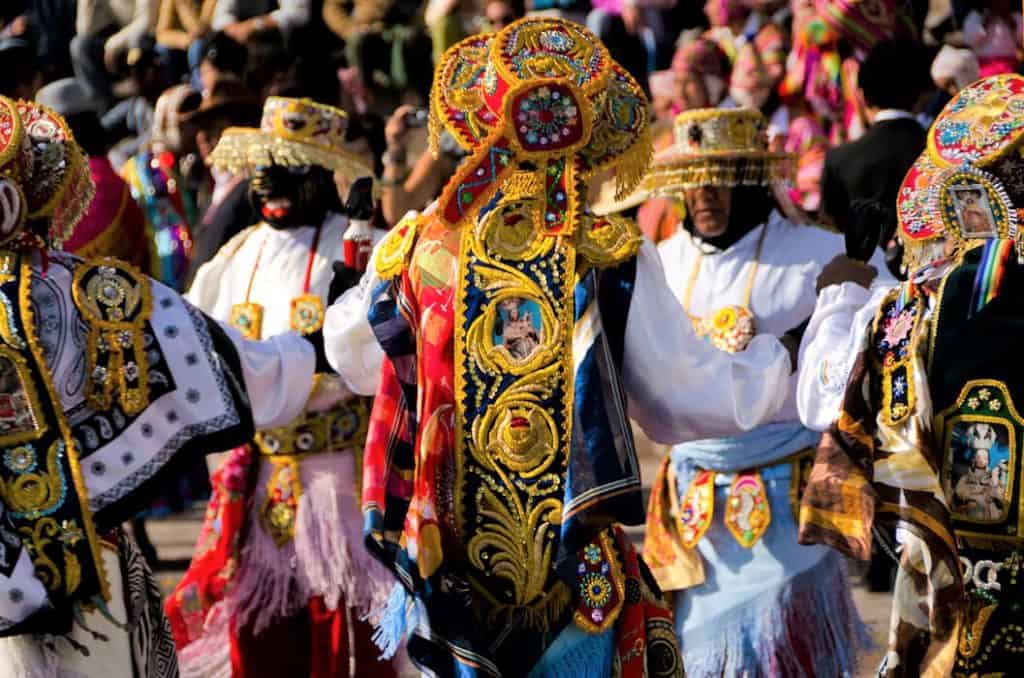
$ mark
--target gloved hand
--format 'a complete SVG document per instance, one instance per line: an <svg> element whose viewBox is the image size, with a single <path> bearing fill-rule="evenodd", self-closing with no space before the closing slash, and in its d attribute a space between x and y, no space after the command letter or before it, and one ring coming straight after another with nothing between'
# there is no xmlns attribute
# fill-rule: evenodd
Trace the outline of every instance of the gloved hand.
<svg viewBox="0 0 1024 678"><path fill-rule="evenodd" d="M336 261L332 263L333 276L329 286L326 303L329 308L343 293L349 289L358 285L362 274L358 271L345 265L343 261Z"/></svg>

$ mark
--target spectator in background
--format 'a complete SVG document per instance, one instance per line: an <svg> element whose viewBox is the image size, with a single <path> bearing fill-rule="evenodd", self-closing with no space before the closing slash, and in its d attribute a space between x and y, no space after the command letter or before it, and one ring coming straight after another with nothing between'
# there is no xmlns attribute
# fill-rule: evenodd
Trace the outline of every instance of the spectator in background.
<svg viewBox="0 0 1024 678"><path fill-rule="evenodd" d="M117 173L107 156L108 145L105 131L100 123L96 102L81 83L72 77L50 83L38 91L36 101L51 108L64 117L87 157L92 178L95 185L95 195L85 215L63 245L63 249L84 258L111 256L121 259L139 267L145 267L148 250L145 243L145 228L142 212L132 198L128 185Z"/></svg>
<svg viewBox="0 0 1024 678"><path fill-rule="evenodd" d="M155 29L160 0L78 0L76 23L76 35L71 42L72 62L76 77L87 87L94 96L99 97L104 110L110 106L113 100L112 86L114 74L125 61L129 50L139 46L145 36L152 34Z"/></svg>
<svg viewBox="0 0 1024 678"><path fill-rule="evenodd" d="M929 103L925 113L927 122L929 126L956 93L979 78L980 66L978 58L971 50L944 45L939 51L932 63L931 74L932 80L937 90Z"/></svg>
<svg viewBox="0 0 1024 678"><path fill-rule="evenodd" d="M209 30L218 0L161 0L160 10L156 27L156 40L158 45L167 49L179 52L185 52L190 49L191 45Z"/></svg>
<svg viewBox="0 0 1024 678"><path fill-rule="evenodd" d="M71 61L70 46L76 30L76 0L29 0L25 4L28 11L21 16L27 21L27 28L35 42L39 66L47 82L72 75L73 71Z"/></svg>
<svg viewBox="0 0 1024 678"><path fill-rule="evenodd" d="M868 110L871 125L865 134L855 141L838 146L827 151L822 181L822 208L825 218L842 231L846 229L850 216L850 204L858 200L877 202L894 215L898 189L906 173L925 146L925 130L916 119L912 110L929 84L927 59L921 46L907 39L878 42L871 50L860 67L859 86ZM882 244L887 245L894 236L895 216L883 233Z"/></svg>
<svg viewBox="0 0 1024 678"><path fill-rule="evenodd" d="M32 100L43 81L34 50L29 42L21 38L0 38L0 94L10 97Z"/></svg>
<svg viewBox="0 0 1024 678"><path fill-rule="evenodd" d="M195 42L189 52L190 68L193 74L193 87L205 95L209 94L214 83L222 77L232 77L241 79L245 76L248 62L248 51L245 45L240 44L222 32L215 32Z"/></svg>
<svg viewBox="0 0 1024 678"><path fill-rule="evenodd" d="M971 10L966 16L963 27L964 40L979 58L981 77L1014 72L1021 61L1022 17L1019 0L989 0L986 8Z"/></svg>
<svg viewBox="0 0 1024 678"><path fill-rule="evenodd" d="M677 75L678 93L674 113L697 108L712 108L718 106L726 95L730 74L731 64L726 54L717 43L708 38L697 38L686 43L679 48L673 58L671 68Z"/></svg>
<svg viewBox="0 0 1024 678"><path fill-rule="evenodd" d="M217 0L212 25L215 30L222 31L240 43L246 43L253 35L276 29L287 37L293 31L310 23L312 16L312 0Z"/></svg>
<svg viewBox="0 0 1024 678"><path fill-rule="evenodd" d="M213 82L203 98L198 110L182 115L179 120L183 135L192 134L198 152L212 179L212 192L198 196L201 215L194 229L192 256L184 286L189 287L197 269L214 256L224 244L238 233L261 220L249 201L249 181L243 176L210 168L210 157L224 131L230 127L252 127L259 124L261 109L257 98L240 79L222 74Z"/></svg>
<svg viewBox="0 0 1024 678"><path fill-rule="evenodd" d="M134 48L127 55L128 76L135 94L120 101L102 116L101 121L114 145L111 151L111 159L116 167L120 167L133 155L148 142L153 126L153 110L158 99L174 81L173 63L167 53L156 49L152 37L144 37L142 46Z"/></svg>

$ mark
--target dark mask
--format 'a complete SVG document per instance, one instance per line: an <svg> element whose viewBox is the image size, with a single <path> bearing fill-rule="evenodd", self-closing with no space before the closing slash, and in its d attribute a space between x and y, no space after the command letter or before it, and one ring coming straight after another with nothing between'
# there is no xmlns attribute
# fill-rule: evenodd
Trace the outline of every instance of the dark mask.
<svg viewBox="0 0 1024 678"><path fill-rule="evenodd" d="M256 167L250 186L250 198L255 208L265 222L276 228L293 228L309 225L317 225L323 222L328 212L342 212L333 175L329 170L315 166L290 167L279 165Z"/></svg>

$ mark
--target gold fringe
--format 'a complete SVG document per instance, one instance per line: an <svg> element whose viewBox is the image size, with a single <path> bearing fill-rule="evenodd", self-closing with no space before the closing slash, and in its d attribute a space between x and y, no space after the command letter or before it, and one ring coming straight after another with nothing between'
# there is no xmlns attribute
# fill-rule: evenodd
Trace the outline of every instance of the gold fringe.
<svg viewBox="0 0 1024 678"><path fill-rule="evenodd" d="M790 185L792 176L792 157L787 155L769 155L764 157L742 158L723 158L703 157L681 162L656 163L643 182L644 189L654 196L669 196L678 194L682 190L703 186L778 185Z"/></svg>
<svg viewBox="0 0 1024 678"><path fill-rule="evenodd" d="M357 155L336 149L329 149L270 136L254 128L229 128L224 134L211 156L211 162L215 168L237 174L250 174L255 167L273 164L287 166L304 166L313 165L341 173L350 180L373 175L372 171Z"/></svg>
<svg viewBox="0 0 1024 678"><path fill-rule="evenodd" d="M649 126L645 126L638 136L635 142L616 164L616 189L615 196L616 200L622 200L634 191L640 184L647 174L650 167L654 151L653 136Z"/></svg>

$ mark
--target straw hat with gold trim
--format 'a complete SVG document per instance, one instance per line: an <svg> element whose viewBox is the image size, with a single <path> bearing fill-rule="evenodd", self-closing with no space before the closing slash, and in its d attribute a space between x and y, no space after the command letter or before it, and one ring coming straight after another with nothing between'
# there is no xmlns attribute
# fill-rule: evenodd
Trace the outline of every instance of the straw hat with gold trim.
<svg viewBox="0 0 1024 678"><path fill-rule="evenodd" d="M273 164L287 166L317 166L341 173L350 179L372 175L372 170L355 154L346 148L345 137L348 121L347 114L342 110L306 99L269 97L264 106L260 128L230 128L226 130L211 157L214 167L241 174L251 173L254 168Z"/></svg>
<svg viewBox="0 0 1024 678"><path fill-rule="evenodd" d="M794 171L794 159L791 154L769 151L767 145L767 122L761 112L745 109L696 109L678 114L674 126L675 144L655 155L651 170L640 186L651 196L678 196L682 191L703 186L724 186L757 185L773 187L790 185Z"/></svg>

